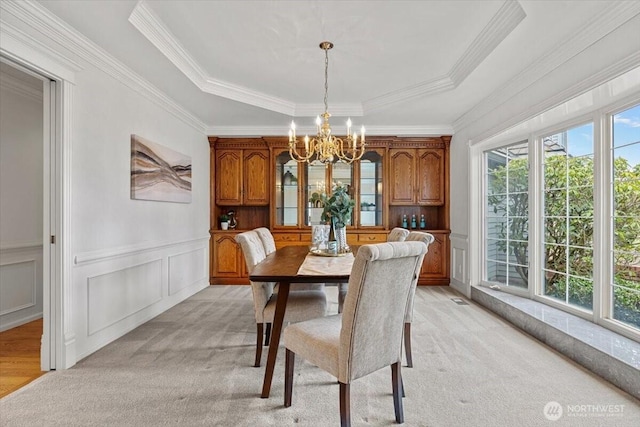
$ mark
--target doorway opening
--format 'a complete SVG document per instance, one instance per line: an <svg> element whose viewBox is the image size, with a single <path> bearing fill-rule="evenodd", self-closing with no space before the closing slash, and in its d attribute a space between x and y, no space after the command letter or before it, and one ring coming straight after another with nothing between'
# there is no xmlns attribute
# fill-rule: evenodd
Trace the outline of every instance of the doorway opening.
<svg viewBox="0 0 640 427"><path fill-rule="evenodd" d="M1 375L2 385L0 393L4 395L40 376L45 371L55 369L55 292L52 273L55 269L55 247L51 244L52 226L55 222L55 203L56 197L55 178L52 173L55 169L56 83L47 78L4 57L0 57L0 295L0 340L3 344L0 359L4 362L13 360L20 363L8 363L13 369L3 369Z"/></svg>

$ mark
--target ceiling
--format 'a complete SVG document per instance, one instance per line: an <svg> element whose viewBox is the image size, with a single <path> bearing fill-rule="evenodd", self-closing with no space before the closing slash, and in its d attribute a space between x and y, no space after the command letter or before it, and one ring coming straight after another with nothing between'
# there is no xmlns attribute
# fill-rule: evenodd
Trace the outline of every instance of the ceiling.
<svg viewBox="0 0 640 427"><path fill-rule="evenodd" d="M215 1L129 0L109 1L41 0L41 4L125 65L161 90L202 122L209 133L218 135L285 134L293 117L301 130L311 129L315 116L323 112L324 78L324 52L317 46L325 39L336 45L329 53L329 84L328 103L335 132L340 132L348 115L358 127L364 123L369 134L416 134L427 135L452 133L462 117L485 99L510 85L529 68L545 60L567 40L580 34L611 5L610 1L315 1ZM540 71L531 78L539 79L549 70L537 66ZM567 58L578 52L567 52Z"/></svg>

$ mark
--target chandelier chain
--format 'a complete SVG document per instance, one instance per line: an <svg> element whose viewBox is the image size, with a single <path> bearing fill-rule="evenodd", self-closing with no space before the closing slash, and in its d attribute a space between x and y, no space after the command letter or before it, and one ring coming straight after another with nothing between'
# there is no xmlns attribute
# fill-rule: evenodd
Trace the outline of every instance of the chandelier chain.
<svg viewBox="0 0 640 427"><path fill-rule="evenodd" d="M328 112L328 66L329 62L328 53L328 49L325 48L325 89L324 100L325 112Z"/></svg>

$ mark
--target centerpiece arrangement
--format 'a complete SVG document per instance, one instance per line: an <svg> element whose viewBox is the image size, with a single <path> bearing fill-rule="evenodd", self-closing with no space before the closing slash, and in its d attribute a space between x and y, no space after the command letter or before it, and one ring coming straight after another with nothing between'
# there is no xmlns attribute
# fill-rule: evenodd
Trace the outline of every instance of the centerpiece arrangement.
<svg viewBox="0 0 640 427"><path fill-rule="evenodd" d="M344 253L349 251L349 247L347 243L346 234L346 225L351 222L351 217L355 203L351 198L349 194L349 187L338 181L334 185L331 196L327 198L326 194L322 194L323 198L323 204L324 208L321 216L321 220L326 223L330 224L335 233L339 253Z"/></svg>

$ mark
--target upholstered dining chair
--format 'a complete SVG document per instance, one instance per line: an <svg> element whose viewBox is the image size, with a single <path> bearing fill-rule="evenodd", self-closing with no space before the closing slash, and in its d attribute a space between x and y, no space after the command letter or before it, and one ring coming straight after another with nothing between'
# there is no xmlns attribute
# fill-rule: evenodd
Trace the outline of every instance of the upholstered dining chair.
<svg viewBox="0 0 640 427"><path fill-rule="evenodd" d="M399 227L394 227L389 233L387 237L387 242L400 241L398 242L405 241L405 240L409 234L411 232L407 229Z"/></svg>
<svg viewBox="0 0 640 427"><path fill-rule="evenodd" d="M273 323L276 301L274 291L275 283L252 282L251 286L252 290L257 331L256 350L254 366L260 367L265 322L269 326ZM296 322L325 316L327 307L327 300L324 290L307 290L301 291L289 292L284 322ZM256 265L266 257L265 251L261 240L257 232L251 230L236 235L235 240L241 246L249 274ZM265 342L269 341L268 336Z"/></svg>
<svg viewBox="0 0 640 427"><path fill-rule="evenodd" d="M416 287L412 285L409 301L405 315L404 332L404 338L405 354L407 362L407 367L413 367L412 359L411 340L411 327L413 316L413 309ZM430 244L434 242L435 239L433 235L429 233L417 231L411 231L406 237L405 241L414 241L423 242L427 247L427 251ZM418 277L415 278L417 286Z"/></svg>
<svg viewBox="0 0 640 427"><path fill-rule="evenodd" d="M399 242L404 241L409 234L409 230L400 227L396 227L390 231L387 237L387 242ZM342 313L345 298L348 290L348 283L338 283L338 313Z"/></svg>
<svg viewBox="0 0 640 427"><path fill-rule="evenodd" d="M268 255L276 250L275 240L271 232L268 228L265 227L255 228L254 230L259 236L264 248L266 255ZM325 283L302 283L291 287L290 293L291 292L302 290L320 290L324 291ZM275 292L277 292L277 283L276 285Z"/></svg>
<svg viewBox="0 0 640 427"><path fill-rule="evenodd" d="M416 280L426 249L424 244L417 242L390 242L360 247L356 255L349 280L349 292L346 298L343 313L293 324L284 329L284 343L286 348L285 369L285 407L291 406L293 390L293 374L296 354L338 378L340 387L340 412L341 426L350 426L350 385L354 380L391 365L394 404L396 421L401 424L404 420L402 403L401 352L404 317L412 287L416 285Z"/></svg>

